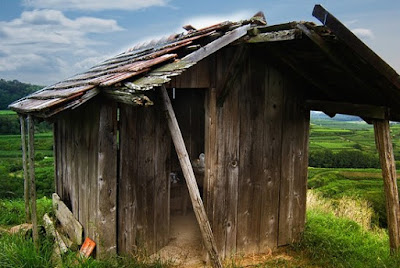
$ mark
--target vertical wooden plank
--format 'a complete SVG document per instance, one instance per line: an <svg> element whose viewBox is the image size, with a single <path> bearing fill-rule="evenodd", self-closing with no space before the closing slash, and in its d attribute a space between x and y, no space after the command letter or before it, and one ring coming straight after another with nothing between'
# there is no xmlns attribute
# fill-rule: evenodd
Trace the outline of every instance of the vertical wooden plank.
<svg viewBox="0 0 400 268"><path fill-rule="evenodd" d="M138 150L138 175L136 179L137 187L138 216L137 219L137 246L140 248L145 248L149 254L150 253L154 252L154 230L153 226L154 222L154 156L155 124L148 122L154 122L154 107L149 107L147 108L137 109L138 116L137 118L138 138L139 138L137 150Z"/></svg>
<svg viewBox="0 0 400 268"><path fill-rule="evenodd" d="M155 148L154 153L154 169L155 167L154 178L155 183L154 194L155 203L154 210L154 222L155 244L155 250L159 250L168 243L169 239L169 200L169 196L168 192L169 186L169 169L167 165L169 161L171 143L170 142L171 138L168 132L168 127L164 118L163 112L161 108L161 103L157 102L155 105L155 137L154 144Z"/></svg>
<svg viewBox="0 0 400 268"><path fill-rule="evenodd" d="M243 87L240 93L241 99L240 105L241 109L241 115L240 120L241 124L240 131L240 160L239 202L238 215L239 213L238 230L241 233L238 236L238 246L240 250L248 253L259 252L259 240L261 205L261 183L263 175L263 139L264 135L263 131L264 89L264 73L263 69L256 60L258 55L249 55L250 61L248 66L249 78L247 85Z"/></svg>
<svg viewBox="0 0 400 268"><path fill-rule="evenodd" d="M215 88L210 88L207 93L205 109L205 162L206 160L205 168L204 187L204 191L203 195L205 200L205 204L208 217L209 217L211 226L214 230L213 224L214 190L214 185L217 178L217 115L216 96L216 92Z"/></svg>
<svg viewBox="0 0 400 268"><path fill-rule="evenodd" d="M392 144L390 134L389 120L374 120L375 141L379 155L382 170L382 174L384 182L384 186L388 224L389 238L391 253L398 253L400 245L400 222L399 218L400 214L398 191L397 183L396 168Z"/></svg>
<svg viewBox="0 0 400 268"><path fill-rule="evenodd" d="M86 152L83 152L82 157L84 158L82 162L82 168L83 174L82 174L86 181L86 196L92 196L96 198L86 198L87 216L87 235L96 241L101 241L101 234L100 229L97 228L99 220L98 209L99 209L98 205L97 198L100 193L98 183L98 155L99 149L100 117L100 107L102 104L100 100L96 100L89 105L85 114L85 120L86 124L83 128L84 132L82 138L85 142L85 146ZM87 163L87 167L83 166Z"/></svg>
<svg viewBox="0 0 400 268"><path fill-rule="evenodd" d="M238 200L239 161L239 145L240 129L239 94L239 90L243 84L239 84L233 88L228 96L224 105L225 114L224 121L220 123L224 130L225 145L225 156L224 165L226 177L226 219L225 226L226 230L225 247L225 255L228 257L236 253L237 233Z"/></svg>
<svg viewBox="0 0 400 268"><path fill-rule="evenodd" d="M306 187L306 181L307 171L303 165L307 165L307 157L303 154L307 153L307 148L306 141L308 133L308 127L306 123L308 116L305 112L301 110L302 97L299 88L284 75L285 80L284 106L285 111L283 116L282 151L281 177L280 196L278 245L283 245L291 243L297 240L304 223Z"/></svg>
<svg viewBox="0 0 400 268"><path fill-rule="evenodd" d="M26 150L27 152L26 137L25 122L25 118L23 115L19 115L21 130L21 137L22 157L23 170L24 184L24 191L25 211L25 220L27 223L31 221L30 212L30 208L29 204L30 200L29 195L30 188L29 187L29 181L28 174L27 159Z"/></svg>
<svg viewBox="0 0 400 268"><path fill-rule="evenodd" d="M116 223L116 212L117 198L116 194L117 190L117 141L116 143L117 126L116 103L104 102L100 108L99 136L98 141L98 215L97 228L99 235L99 240L97 243L97 253L101 255L112 253L116 253L117 244Z"/></svg>
<svg viewBox="0 0 400 268"><path fill-rule="evenodd" d="M213 220L212 218L213 226L213 231L218 251L222 259L225 259L226 255L226 211L227 207L226 198L226 192L227 178L226 169L227 163L225 163L226 157L225 135L229 130L225 129L224 121L227 113L226 107L216 107L216 119L217 123L216 134L216 147L219 149L215 152L216 164L215 168L217 169L215 179L212 186L213 190ZM225 50L219 51L217 55L216 73L216 81L217 87L225 74L227 66L227 60L232 56L232 49L230 50ZM216 92L217 97L220 92Z"/></svg>
<svg viewBox="0 0 400 268"><path fill-rule="evenodd" d="M118 223L118 251L122 253L129 253L135 251L137 220L137 203L136 199L137 175L138 147L137 118L136 109L131 106L121 104L120 109L120 176L118 184L119 188L118 213L119 222Z"/></svg>
<svg viewBox="0 0 400 268"><path fill-rule="evenodd" d="M266 66L265 73L264 125L263 169L264 175L261 184L261 193L262 199L261 203L260 232L260 251L265 253L268 249L277 247L278 233L279 192L281 176L281 144L283 107L283 79L279 72L272 66Z"/></svg>
<svg viewBox="0 0 400 268"><path fill-rule="evenodd" d="M28 115L27 121L28 135L28 144L29 164L30 186L31 216L32 222L32 226L33 240L37 251L39 247L39 239L37 221L36 197L36 193L35 170L35 163L34 159L35 155L34 148L34 122L32 116Z"/></svg>
<svg viewBox="0 0 400 268"><path fill-rule="evenodd" d="M310 115L310 111L303 106L304 98L302 94L304 88L299 88L298 83L291 81L290 87L297 95L295 118L298 123L297 130L298 135L296 140L297 144L295 154L296 159L295 168L297 177L295 181L293 197L294 207L294 212L293 236L292 241L296 242L300 240L302 232L304 231L306 216L306 199L307 189L308 167L308 157L309 135Z"/></svg>

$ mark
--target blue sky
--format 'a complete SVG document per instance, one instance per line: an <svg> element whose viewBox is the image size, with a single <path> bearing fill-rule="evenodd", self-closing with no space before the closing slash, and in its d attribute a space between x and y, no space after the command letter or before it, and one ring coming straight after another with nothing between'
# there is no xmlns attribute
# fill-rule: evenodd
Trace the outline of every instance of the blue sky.
<svg viewBox="0 0 400 268"><path fill-rule="evenodd" d="M124 51L135 44L175 33L183 32L182 25L191 24L196 27L204 26L226 20L237 20L249 18L259 10L265 13L269 25L300 20L319 22L311 15L314 4L321 4L339 19L394 68L400 73L400 0L349 0L345 1L333 0L322 0L318 2L303 0L241 0L219 1L151 0L0 0L0 78L11 80L15 79L25 82L43 85L51 84L83 71L107 58Z"/></svg>

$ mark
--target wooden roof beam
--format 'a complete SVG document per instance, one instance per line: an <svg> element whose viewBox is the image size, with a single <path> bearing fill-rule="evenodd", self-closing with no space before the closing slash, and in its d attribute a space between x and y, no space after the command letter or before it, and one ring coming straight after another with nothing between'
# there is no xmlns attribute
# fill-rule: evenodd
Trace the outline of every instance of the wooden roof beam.
<svg viewBox="0 0 400 268"><path fill-rule="evenodd" d="M375 70L386 78L400 90L400 78L399 74L375 53L366 45L358 38L345 26L335 17L326 10L320 5L315 5L312 14L315 17L319 20L326 26L341 40L356 53L375 68Z"/></svg>
<svg viewBox="0 0 400 268"><path fill-rule="evenodd" d="M312 85L320 90L325 95L330 99L334 99L334 90L330 90L325 83L321 81L318 77L311 75L313 73L307 66L301 65L301 66L291 57L290 57L288 53L283 52L279 49L275 47L270 46L267 48L270 53L280 61L287 65L296 73Z"/></svg>
<svg viewBox="0 0 400 268"><path fill-rule="evenodd" d="M301 31L297 29L290 29L286 30L283 30L271 32L261 33L257 34L246 41L248 43L262 43L266 42L283 41L287 41L291 40L300 39L302 35Z"/></svg>
<svg viewBox="0 0 400 268"><path fill-rule="evenodd" d="M244 69L244 62L246 58L247 50L245 46L241 45L237 50L230 64L221 81L218 81L216 91L218 95L217 98L217 103L218 107L222 107L226 98L228 95L230 90L238 79L242 74L242 70Z"/></svg>
<svg viewBox="0 0 400 268"><path fill-rule="evenodd" d="M307 100L305 104L307 108L311 110L322 111L328 115L337 113L351 115L359 116L366 119L367 123L371 121L368 119L376 119L383 120L388 118L388 108L380 106L376 106L363 104L341 103L328 101L314 100Z"/></svg>
<svg viewBox="0 0 400 268"><path fill-rule="evenodd" d="M376 94L376 90L371 89L370 85L363 80L357 76L356 72L352 69L345 63L343 61L343 56L332 49L329 43L324 40L319 34L314 31L309 29L303 24L299 23L296 27L302 31L327 57L328 59L340 68L343 72L351 77L356 81L360 88L364 89L364 90L368 91L369 95L375 98L380 97Z"/></svg>

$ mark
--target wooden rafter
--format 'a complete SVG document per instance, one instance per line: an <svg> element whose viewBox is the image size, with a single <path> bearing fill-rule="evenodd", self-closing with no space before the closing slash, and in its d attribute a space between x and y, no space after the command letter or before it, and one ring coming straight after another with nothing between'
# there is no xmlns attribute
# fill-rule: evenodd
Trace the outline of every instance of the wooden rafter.
<svg viewBox="0 0 400 268"><path fill-rule="evenodd" d="M247 50L245 46L241 45L238 49L227 70L224 75L223 79L221 81L217 86L216 91L218 95L217 98L217 105L221 108L230 90L241 75L244 68L244 61L246 58Z"/></svg>
<svg viewBox="0 0 400 268"><path fill-rule="evenodd" d="M363 80L357 76L357 74L354 69L351 68L347 63L343 62L343 56L335 51L328 42L327 42L317 33L315 31L308 28L303 24L300 23L295 26L299 29L320 49L329 60L337 66L347 75L351 77L356 81L360 88L363 88L364 92L374 97L378 97L376 94L376 90L372 89L370 85Z"/></svg>
<svg viewBox="0 0 400 268"><path fill-rule="evenodd" d="M321 111L329 115L338 113L343 114L354 115L369 119L387 119L388 115L388 110L386 107L369 105L362 104L344 103L316 100L307 100L306 103L307 108L311 110Z"/></svg>
<svg viewBox="0 0 400 268"><path fill-rule="evenodd" d="M296 73L312 85L320 90L323 94L331 99L335 99L335 91L327 86L326 84L317 77L312 75L313 71L305 65L300 64L295 60L287 53L282 52L280 49L273 46L268 46L268 52L276 58L281 61L292 69Z"/></svg>
<svg viewBox="0 0 400 268"><path fill-rule="evenodd" d="M400 88L400 78L396 71L392 68L375 53L366 45L359 39L345 26L335 17L326 10L320 5L315 5L313 11L312 15L318 19L326 26L341 40L349 47L374 67L376 71L388 79L391 83L396 85L399 90Z"/></svg>

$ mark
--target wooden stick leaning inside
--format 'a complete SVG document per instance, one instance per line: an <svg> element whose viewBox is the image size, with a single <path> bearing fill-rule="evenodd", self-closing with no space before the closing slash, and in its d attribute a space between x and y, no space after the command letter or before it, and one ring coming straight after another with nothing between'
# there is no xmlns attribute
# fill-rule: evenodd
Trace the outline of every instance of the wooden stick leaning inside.
<svg viewBox="0 0 400 268"><path fill-rule="evenodd" d="M201 232L204 244L210 256L211 262L213 267L223 268L219 258L213 234L211 228L199 191L191 163L189 158L179 126L166 89L163 84L161 87L161 94L164 106L164 110L170 131L171 135L186 182L193 207Z"/></svg>
<svg viewBox="0 0 400 268"><path fill-rule="evenodd" d="M39 247L37 219L36 200L36 190L35 177L34 158L35 154L34 153L34 122L32 116L28 114L27 128L28 126L28 142L29 164L30 186L30 193L31 211L32 227L33 235L33 239L36 249Z"/></svg>
<svg viewBox="0 0 400 268"><path fill-rule="evenodd" d="M399 213L400 213L398 192L396 174L396 168L390 134L389 120L373 120L376 146L379 154L384 184L385 195L388 226L390 247L392 255L393 254L399 253L400 241L400 224Z"/></svg>

